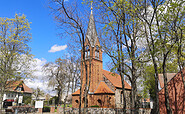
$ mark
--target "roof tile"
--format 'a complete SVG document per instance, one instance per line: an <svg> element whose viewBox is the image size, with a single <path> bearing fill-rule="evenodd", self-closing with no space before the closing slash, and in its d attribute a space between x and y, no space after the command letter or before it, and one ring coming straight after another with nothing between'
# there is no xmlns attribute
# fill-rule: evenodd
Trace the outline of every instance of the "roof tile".
<svg viewBox="0 0 185 114"><path fill-rule="evenodd" d="M76 92L72 93L72 95L79 95L80 94L80 90L79 88Z"/></svg>
<svg viewBox="0 0 185 114"><path fill-rule="evenodd" d="M27 86L25 85L27 84L24 84L23 80L18 80L20 81L9 81L7 82L8 86L7 84L7 89L10 91L16 91L16 89L19 85L19 87L23 87L24 91L23 92L29 93L33 93L33 91Z"/></svg>
<svg viewBox="0 0 185 114"><path fill-rule="evenodd" d="M103 70L103 74L115 87L122 88L121 78L120 75L119 75L115 73L110 72L105 70ZM124 80L125 89L131 89L131 86L125 81Z"/></svg>
<svg viewBox="0 0 185 114"><path fill-rule="evenodd" d="M97 88L94 93L97 94L105 93L109 93L114 94L114 92L104 83L106 82L100 82L99 86Z"/></svg>

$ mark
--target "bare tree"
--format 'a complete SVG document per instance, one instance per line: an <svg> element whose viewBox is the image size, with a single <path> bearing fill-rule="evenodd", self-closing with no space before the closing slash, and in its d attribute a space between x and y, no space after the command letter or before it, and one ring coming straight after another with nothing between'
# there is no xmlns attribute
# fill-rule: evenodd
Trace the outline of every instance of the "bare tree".
<svg viewBox="0 0 185 114"><path fill-rule="evenodd" d="M63 95L64 97L64 112L65 114L65 110L66 102L68 97L71 92L75 91L76 88L78 88L80 79L80 66L79 59L75 58L75 56L71 56L65 59L61 59L61 58L56 59L55 63L50 62L45 64L43 67L43 69L48 78L47 78L49 82L48 85L49 86L51 86L57 90L58 94L58 104L61 104L61 99Z"/></svg>
<svg viewBox="0 0 185 114"><path fill-rule="evenodd" d="M49 81L48 86L52 86L53 87L57 90L58 94L59 102L57 103L61 104L61 96L64 91L65 91L66 85L66 80L68 80L68 76L66 66L67 68L66 64L67 66L66 61L68 60L62 60L61 58L57 58L59 59L56 59L55 63L50 62L45 64L43 67L43 70L47 76L49 80L47 81Z"/></svg>
<svg viewBox="0 0 185 114"><path fill-rule="evenodd" d="M81 76L82 77L81 79L80 94L79 113L81 113L82 94L82 87L84 84L82 83L83 77L87 78L86 79L86 84L88 80L87 67L88 67L85 60L85 30L84 30L87 20L87 18L85 18L87 13L84 11L83 11L82 7L80 8L79 9L78 4L82 4L80 3L75 1L70 3L66 3L65 0L50 0L50 7L54 16L55 16L56 21L59 23L60 28L68 27L67 28L66 32L73 40L77 38L77 40L75 41L79 42L81 48L82 48L81 52L82 52L81 64L82 68L81 70L81 74L84 75L84 71L86 76ZM87 97L87 84L85 87L85 97ZM85 101L85 107L88 105L86 105L87 103L85 99ZM84 66L85 68L83 68ZM85 69L85 71L83 70Z"/></svg>

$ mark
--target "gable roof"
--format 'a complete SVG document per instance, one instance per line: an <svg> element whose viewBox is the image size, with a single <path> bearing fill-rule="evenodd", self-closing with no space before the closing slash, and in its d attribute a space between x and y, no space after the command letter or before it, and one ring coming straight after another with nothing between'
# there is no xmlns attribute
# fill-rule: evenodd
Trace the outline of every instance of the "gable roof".
<svg viewBox="0 0 185 114"><path fill-rule="evenodd" d="M80 93L80 89L79 89L73 93L71 94L74 95L79 95Z"/></svg>
<svg viewBox="0 0 185 114"><path fill-rule="evenodd" d="M122 88L121 78L120 75L119 75L115 73L110 72L105 70L103 70L103 74L114 86L118 88ZM131 89L131 87L125 80L124 83L125 89Z"/></svg>
<svg viewBox="0 0 185 114"><path fill-rule="evenodd" d="M32 89L28 87L24 82L23 85L24 92L29 93L33 93Z"/></svg>
<svg viewBox="0 0 185 114"><path fill-rule="evenodd" d="M114 94L114 92L104 83L106 82L100 82L100 83L94 93L95 94Z"/></svg>
<svg viewBox="0 0 185 114"><path fill-rule="evenodd" d="M17 91L16 88L18 87L22 87L23 89L24 90L20 92L30 93L34 93L33 92L28 86L27 87L23 80L18 80L20 81L8 81L7 84L8 84L6 88L7 88L8 91Z"/></svg>
<svg viewBox="0 0 185 114"><path fill-rule="evenodd" d="M164 79L163 74L160 74L158 75L159 79L160 87L163 88L164 86ZM166 73L167 77L167 83L178 73Z"/></svg>

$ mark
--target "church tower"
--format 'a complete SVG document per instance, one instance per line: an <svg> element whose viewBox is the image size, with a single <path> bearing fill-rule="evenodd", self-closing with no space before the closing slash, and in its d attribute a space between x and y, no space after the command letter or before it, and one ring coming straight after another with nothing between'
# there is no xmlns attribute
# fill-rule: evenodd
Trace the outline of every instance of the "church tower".
<svg viewBox="0 0 185 114"><path fill-rule="evenodd" d="M82 87L73 93L72 94L72 107L75 108L79 108L80 104L83 109L85 101L87 101L87 107L91 107L96 106L107 108L121 108L123 103L123 98L121 93L122 91L122 86L121 77L117 74L104 70L103 69L103 65L102 56L103 50L102 52L101 48L97 33L94 19L93 15L92 6L91 9L91 14L90 14L88 26L86 34L85 43L85 61L83 58L83 49L81 52L81 58L82 62L81 67L81 79ZM124 82L125 86L125 90L128 102L129 104L129 99L131 88L131 86L126 82ZM85 92L84 94L86 86L87 88L87 99L85 99ZM87 68L87 72L86 73L85 67ZM86 67L84 63L86 63ZM81 92L81 97L80 95Z"/></svg>
<svg viewBox="0 0 185 114"><path fill-rule="evenodd" d="M85 45L85 59L87 66L88 86L89 84L89 78L90 80L90 85L88 94L89 93L93 93L95 90L97 86L103 78L102 69L103 71L102 58L102 51L100 47L100 44L97 33L94 19L93 15L92 6L91 8L91 12L89 20L89 22L86 34ZM83 64L84 65L80 67L83 69L83 72L80 73L84 73L80 75L83 76L83 84L82 88L85 88L86 80L86 78L85 65ZM81 58L83 58L83 54L81 54Z"/></svg>

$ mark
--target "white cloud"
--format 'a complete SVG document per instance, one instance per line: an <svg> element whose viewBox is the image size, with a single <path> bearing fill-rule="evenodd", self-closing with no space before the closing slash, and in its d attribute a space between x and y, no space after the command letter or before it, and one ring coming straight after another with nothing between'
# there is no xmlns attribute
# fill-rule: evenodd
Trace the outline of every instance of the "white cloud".
<svg viewBox="0 0 185 114"><path fill-rule="evenodd" d="M44 72L42 71L42 67L43 67L45 63L46 65L47 60L43 58L39 59L38 58L34 58L33 62L30 66L33 72L34 73L32 73L35 78L40 79L44 78Z"/></svg>
<svg viewBox="0 0 185 114"><path fill-rule="evenodd" d="M43 67L47 62L47 60L43 58L39 59L38 58L34 58L33 63L32 61L30 65L32 72L33 70L32 75L35 77L33 78L28 78L24 80L25 84L30 88L36 89L37 87L39 88L46 93L48 93L53 96L56 95L56 92L52 90L54 89L52 87L48 87L48 79L47 79L45 74L42 69Z"/></svg>
<svg viewBox="0 0 185 114"><path fill-rule="evenodd" d="M52 87L48 87L48 81L44 81L39 79L30 80L32 79L27 79L24 81L27 86L34 89L38 88L45 92L47 95L47 93L51 95L51 96L55 96L56 95L56 91L55 90L54 92Z"/></svg>
<svg viewBox="0 0 185 114"><path fill-rule="evenodd" d="M51 49L47 52L53 52L53 53L58 51L65 50L67 47L67 45L62 45L60 46L56 44L55 45L51 47Z"/></svg>

